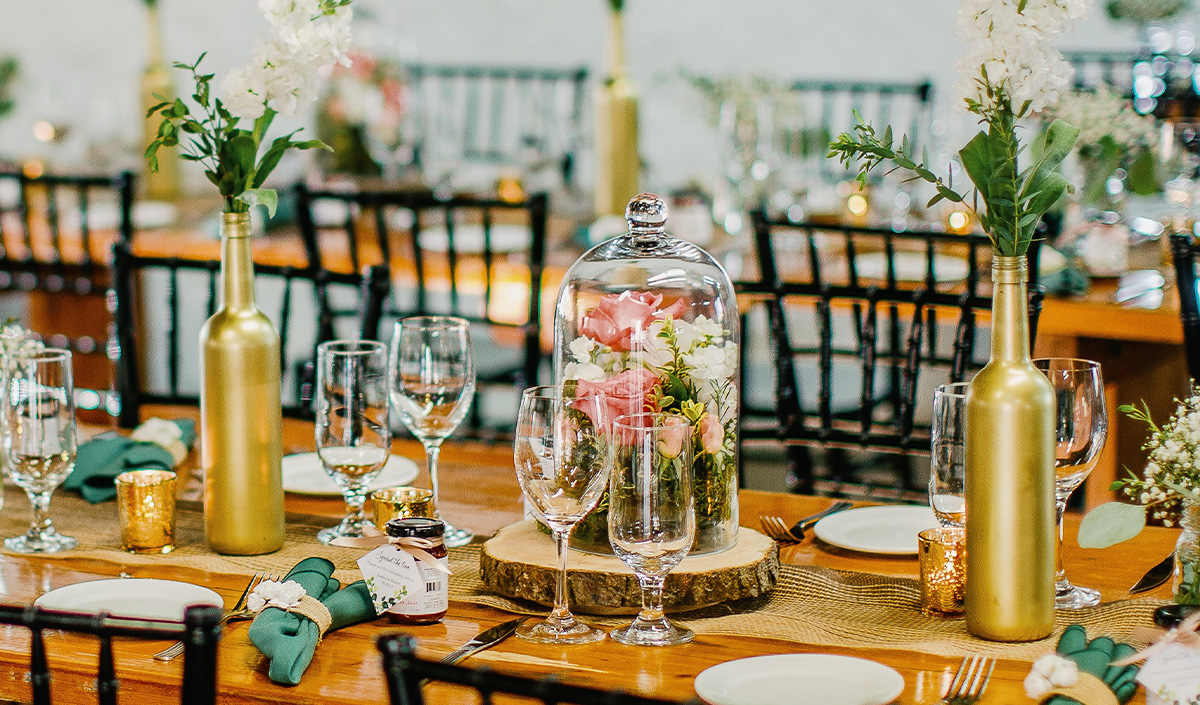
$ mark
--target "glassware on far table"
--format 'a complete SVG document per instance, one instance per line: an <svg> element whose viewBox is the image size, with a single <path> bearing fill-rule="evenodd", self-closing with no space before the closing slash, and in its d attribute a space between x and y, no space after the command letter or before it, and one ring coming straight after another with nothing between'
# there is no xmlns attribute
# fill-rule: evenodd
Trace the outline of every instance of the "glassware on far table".
<svg viewBox="0 0 1200 705"><path fill-rule="evenodd" d="M1057 555L1056 608L1076 609L1098 604L1101 596L1097 590L1073 585L1066 578L1062 560L1062 536L1063 516L1068 498L1087 477L1095 466L1106 439L1108 422L1100 364L1094 361L1068 358L1043 358L1033 360L1033 364L1048 377L1055 392L1056 404L1055 492L1059 540Z"/></svg>
<svg viewBox="0 0 1200 705"><path fill-rule="evenodd" d="M404 424L422 443L426 452L436 515L445 522L444 544L449 547L465 546L473 539L470 530L454 527L441 516L437 460L441 443L457 428L465 417L474 396L475 381L468 322L460 318L445 316L421 316L402 319L396 323L391 347L390 368L392 404L397 409Z"/></svg>
<svg viewBox="0 0 1200 705"><path fill-rule="evenodd" d="M612 631L610 636L621 644L665 646L689 643L694 635L692 631L674 624L664 616L663 592L666 576L687 556L696 535L692 469L693 429L684 417L658 413L641 413L621 416L614 421L613 439L615 460L609 485L609 539L615 553L637 575L642 591L642 609L632 624Z"/></svg>
<svg viewBox="0 0 1200 705"><path fill-rule="evenodd" d="M568 543L571 529L597 505L608 482L611 460L605 437L610 422L603 396L564 398L560 390L552 385L527 388L522 395L514 442L514 461L519 484L535 513L550 529L556 541L559 566L554 607L545 621L520 627L517 636L535 643L577 644L603 640L606 632L577 621L569 610L566 584Z"/></svg>
<svg viewBox="0 0 1200 705"><path fill-rule="evenodd" d="M338 538L364 537L363 525L366 521L362 508L371 483L381 472L390 454L391 435L388 417L388 358L386 345L374 341L340 340L323 343L318 348L318 372L316 398L316 450L325 470L341 489L347 506L347 514L339 525L321 530L317 535L319 542L327 544Z"/></svg>
<svg viewBox="0 0 1200 705"><path fill-rule="evenodd" d="M12 481L26 492L32 504L34 517L29 531L22 536L4 539L6 549L19 553L53 553L77 547L77 540L57 532L48 515L48 506L52 493L74 469L77 441L71 353L67 350L48 348L29 355L12 375L3 400L3 442L4 464Z"/></svg>
<svg viewBox="0 0 1200 705"><path fill-rule="evenodd" d="M931 466L929 490L931 507L942 527L966 527L965 496L965 424L967 383L951 383L938 386L934 393L933 418L931 433Z"/></svg>

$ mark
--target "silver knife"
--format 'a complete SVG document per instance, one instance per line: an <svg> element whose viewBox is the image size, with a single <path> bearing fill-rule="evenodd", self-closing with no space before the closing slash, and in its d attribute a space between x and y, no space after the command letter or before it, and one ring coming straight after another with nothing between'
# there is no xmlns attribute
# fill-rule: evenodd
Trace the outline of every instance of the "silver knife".
<svg viewBox="0 0 1200 705"><path fill-rule="evenodd" d="M1129 593L1133 594L1148 591L1161 585L1172 577L1174 568L1174 551L1171 554L1150 569L1129 589Z"/></svg>
<svg viewBox="0 0 1200 705"><path fill-rule="evenodd" d="M453 652L441 659L441 663L455 664L479 651L492 647L513 634L519 626L530 618L526 616L517 618L492 627L484 631Z"/></svg>

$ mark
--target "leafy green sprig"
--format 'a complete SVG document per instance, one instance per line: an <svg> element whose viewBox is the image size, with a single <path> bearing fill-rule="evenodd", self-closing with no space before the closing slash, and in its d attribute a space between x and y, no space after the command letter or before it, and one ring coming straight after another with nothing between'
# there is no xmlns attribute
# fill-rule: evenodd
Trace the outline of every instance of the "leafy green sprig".
<svg viewBox="0 0 1200 705"><path fill-rule="evenodd" d="M148 109L147 120L157 113L161 118L156 139L149 144L144 155L153 171L158 171L158 153L161 148L179 146L184 160L200 163L205 169L205 175L217 188L224 201L224 211L232 213L247 212L252 205L263 205L273 217L277 203L277 195L273 189L261 188L288 149L331 149L319 140L296 141L292 139L299 129L277 138L259 155L266 133L277 113L268 106L249 131L239 126L240 120L226 109L221 100L212 95L210 85L215 74L202 74L198 67L206 55L202 53L193 65L175 62L174 67L191 73L196 88L191 97L199 110L194 114L182 98L157 97L161 102Z"/></svg>

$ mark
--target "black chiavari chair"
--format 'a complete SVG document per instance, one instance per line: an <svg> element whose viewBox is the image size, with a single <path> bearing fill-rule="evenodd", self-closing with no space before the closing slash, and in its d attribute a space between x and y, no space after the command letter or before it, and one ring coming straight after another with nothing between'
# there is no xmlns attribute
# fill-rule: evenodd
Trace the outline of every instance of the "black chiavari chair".
<svg viewBox="0 0 1200 705"><path fill-rule="evenodd" d="M986 236L926 231L895 232L884 228L798 224L754 214L761 282L741 287L745 292L764 294L771 342L773 385L748 382L744 388L774 391L775 423L754 424L752 415L743 423L743 439L776 439L788 448L789 484L798 491L922 500L924 496L904 459L869 471L882 479L863 480L864 469L851 467L842 451L861 450L892 457L929 453L928 401L936 385L966 380L987 361L987 343L977 325L977 315L991 311L990 289L985 277L992 247ZM807 447L833 448L829 478L816 478ZM1041 292L1035 285L1030 292L1031 342L1041 304Z"/></svg>
<svg viewBox="0 0 1200 705"><path fill-rule="evenodd" d="M1200 381L1200 304L1198 300L1197 281L1195 266L1197 247L1188 233L1171 234L1171 244L1178 295L1181 320L1184 336L1184 346L1189 376L1196 381Z"/></svg>
<svg viewBox="0 0 1200 705"><path fill-rule="evenodd" d="M414 163L424 169L433 158L457 158L465 162L506 165L522 165L528 170L551 166L567 188L574 185L575 169L582 133L582 118L588 72L586 68L503 67L498 66L411 64L406 67L414 103Z"/></svg>
<svg viewBox="0 0 1200 705"><path fill-rule="evenodd" d="M382 652L384 672L392 705L422 705L427 701L422 689L427 682L449 684L475 691L480 703L492 703L494 695L511 696L503 702L535 702L547 705L679 705L675 702L615 691L562 683L551 677L539 679L496 673L486 669L477 669L422 659L416 655L416 638L400 634L387 634L377 639L377 648ZM700 703L695 698L687 703Z"/></svg>
<svg viewBox="0 0 1200 705"><path fill-rule="evenodd" d="M193 606L186 608L183 621L179 623L47 611L34 606L23 607L0 605L0 624L28 629L31 633L29 681L33 705L50 705L53 674L47 654L45 633L60 631L97 637L99 643L97 670L93 677L73 688L80 697L86 691L101 705L117 705L120 682L116 669L113 640L119 638L181 641L184 645L180 704L185 705L211 705L216 702L217 684L217 648L221 633L221 608L212 606ZM83 674L62 674L70 677L54 687L61 693Z"/></svg>
<svg viewBox="0 0 1200 705"><path fill-rule="evenodd" d="M546 250L547 196L538 193L518 202L463 196L441 199L427 192L316 190L297 186L299 223L310 261L316 267L328 267L344 251L351 267L360 267L365 263L385 263L391 269L392 289L383 313L388 321L419 315L454 315L470 321L479 388L468 422L469 433L482 437L507 437L515 411L506 408L488 415L488 403L509 404L520 390L538 383L543 363L540 341L541 297ZM333 215L322 223L322 213Z"/></svg>
<svg viewBox="0 0 1200 705"><path fill-rule="evenodd" d="M220 261L138 256L125 243L114 247L113 296L115 301L117 388L120 404L119 425L132 428L140 422L140 407L145 404L198 404L199 395L198 377L199 363L195 343L201 327L219 306ZM309 419L315 381L315 355L318 344L336 338L377 339L383 304L389 289L386 267L370 267L362 274L331 272L320 268L255 265L256 304L272 321L280 335L283 414Z"/></svg>

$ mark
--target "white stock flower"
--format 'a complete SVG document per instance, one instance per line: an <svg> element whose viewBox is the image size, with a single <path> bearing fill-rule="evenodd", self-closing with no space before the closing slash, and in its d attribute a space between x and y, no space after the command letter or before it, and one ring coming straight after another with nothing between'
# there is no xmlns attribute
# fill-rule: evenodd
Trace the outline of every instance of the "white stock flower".
<svg viewBox="0 0 1200 705"><path fill-rule="evenodd" d="M233 115L246 120L255 120L265 112L266 91L262 80L263 72L249 66L232 70L221 81L221 91L225 107Z"/></svg>
<svg viewBox="0 0 1200 705"><path fill-rule="evenodd" d="M15 324L5 324L0 331L0 363L3 367L4 371L11 375L18 371L29 356L41 351L44 347L43 343L32 333Z"/></svg>
<svg viewBox="0 0 1200 705"><path fill-rule="evenodd" d="M283 582L267 580L259 583L247 598L247 608L256 613L267 607L275 607L286 610L299 604L302 598L307 594L302 585L295 581L291 580Z"/></svg>
<svg viewBox="0 0 1200 705"><path fill-rule="evenodd" d="M699 347L692 352L683 356L683 361L690 369L690 376L696 379L715 380L727 378L735 368L729 364L729 358L724 347L715 345Z"/></svg>
<svg viewBox="0 0 1200 705"><path fill-rule="evenodd" d="M604 369L594 363L586 362L576 363L572 362L567 364L564 369L564 375L566 379L571 379L591 381L601 381L606 377Z"/></svg>

